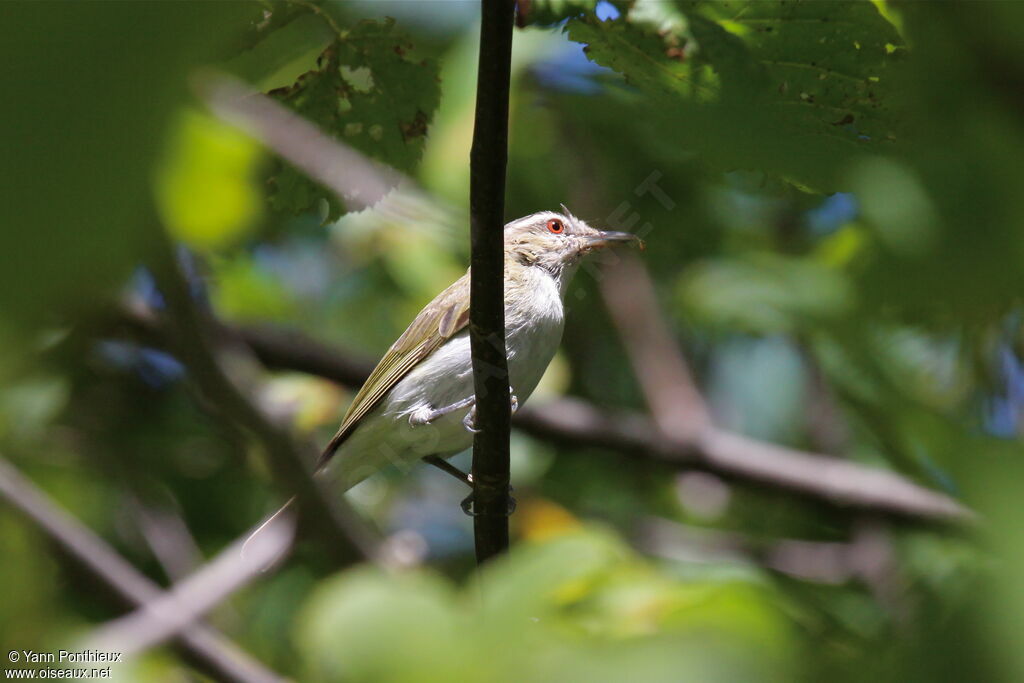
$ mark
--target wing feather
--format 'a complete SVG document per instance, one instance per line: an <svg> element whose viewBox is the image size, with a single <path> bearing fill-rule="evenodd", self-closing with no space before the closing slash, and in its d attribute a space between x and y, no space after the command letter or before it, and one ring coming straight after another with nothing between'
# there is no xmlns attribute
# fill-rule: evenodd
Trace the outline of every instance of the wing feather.
<svg viewBox="0 0 1024 683"><path fill-rule="evenodd" d="M442 292L423 308L406 330L385 354L355 397L344 417L340 428L323 452L317 464L317 469L323 466L357 427L360 422L405 375L446 341L466 327L469 319L469 272Z"/></svg>

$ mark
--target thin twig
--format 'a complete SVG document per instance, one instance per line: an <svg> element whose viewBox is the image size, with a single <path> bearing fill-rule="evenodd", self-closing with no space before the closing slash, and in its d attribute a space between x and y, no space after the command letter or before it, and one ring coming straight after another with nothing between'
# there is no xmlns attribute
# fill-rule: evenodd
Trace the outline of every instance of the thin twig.
<svg viewBox="0 0 1024 683"><path fill-rule="evenodd" d="M474 532L477 561L483 562L507 549L509 540L508 522L510 469L509 442L511 412L504 326L504 209L508 130L508 107L514 4L512 0L481 0L482 13L476 107L470 164L471 274L470 335L477 419L481 429L474 437L472 472L474 487Z"/></svg>
<svg viewBox="0 0 1024 683"><path fill-rule="evenodd" d="M238 539L207 564L187 578L177 583L157 598L148 601L134 612L105 625L88 639L85 648L101 651L119 651L126 657L154 646L172 637L259 575L267 566L281 557L291 545L295 528L293 523L272 525L248 542L248 538Z"/></svg>
<svg viewBox="0 0 1024 683"><path fill-rule="evenodd" d="M5 459L0 458L0 495L57 544L67 557L116 596L125 605L140 607L160 598L162 594L160 587L128 563L100 538L59 507ZM240 683L279 683L285 679L264 667L220 633L206 625L192 624L180 632L175 641L176 647L197 666L219 680Z"/></svg>
<svg viewBox="0 0 1024 683"><path fill-rule="evenodd" d="M203 558L195 541L181 516L167 506L158 507L144 503L133 493L129 493L127 497L133 519L147 545L164 570L165 575L172 581L178 581L186 576L202 564Z"/></svg>

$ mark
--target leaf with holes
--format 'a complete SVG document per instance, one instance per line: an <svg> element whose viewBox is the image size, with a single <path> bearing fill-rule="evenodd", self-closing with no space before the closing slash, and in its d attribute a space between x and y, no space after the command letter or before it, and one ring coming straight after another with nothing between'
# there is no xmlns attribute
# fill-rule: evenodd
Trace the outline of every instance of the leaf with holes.
<svg viewBox="0 0 1024 683"><path fill-rule="evenodd" d="M593 11L598 3L597 0L525 0L517 4L516 22L519 26L538 25L543 26L557 23L569 17L576 16L588 11Z"/></svg>
<svg viewBox="0 0 1024 683"><path fill-rule="evenodd" d="M685 37L671 33L663 33L650 26L634 23L625 19L603 22L590 15L570 20L566 29L570 40L585 44L584 50L590 60L610 68L623 75L628 83L653 96L671 98L681 96L692 99L701 100L713 98L718 90L718 77L708 68L703 68L687 59Z"/></svg>
<svg viewBox="0 0 1024 683"><path fill-rule="evenodd" d="M897 137L898 122L891 105L890 72L903 56L903 42L896 30L871 2L842 2L737 0L709 1L678 0L679 8L694 22L700 19L716 23L746 43L752 57L764 68L778 104L788 107L807 128L834 133L838 130L861 139L890 140ZM697 40L704 46L703 37Z"/></svg>
<svg viewBox="0 0 1024 683"><path fill-rule="evenodd" d="M340 33L319 56L313 69L301 75L291 85L273 90L270 94L344 143L373 158L406 172L411 171L419 160L431 118L440 101L438 67L435 61L414 57L409 39L395 28L394 21L389 19L382 22L364 21ZM334 220L344 213L339 198L280 161L271 178L271 203L274 208L295 213L311 209L321 198L328 201L328 220Z"/></svg>
<svg viewBox="0 0 1024 683"><path fill-rule="evenodd" d="M726 168L756 168L779 174L800 186L824 189L835 181L834 171L848 157L900 139L900 118L890 74L902 57L902 43L895 29L872 4L864 2L769 2L765 0L737 0L733 2L698 2L679 0L672 5L657 4L657 13L645 8L652 3L637 3L624 18L601 22L592 14L569 20L566 29L571 40L583 43L590 60L621 73L627 82L659 103L652 116L665 120L673 138Z"/></svg>

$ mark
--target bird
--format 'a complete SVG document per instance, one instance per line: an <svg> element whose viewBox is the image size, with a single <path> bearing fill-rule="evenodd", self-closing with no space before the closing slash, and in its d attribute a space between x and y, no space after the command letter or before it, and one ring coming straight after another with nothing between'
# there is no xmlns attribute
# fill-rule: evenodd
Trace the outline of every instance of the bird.
<svg viewBox="0 0 1024 683"><path fill-rule="evenodd" d="M329 470L334 485L344 492L390 464L405 470L423 459L471 484L471 480L444 460L470 447L476 430L474 387L469 334L470 270L426 305L380 360L350 404L335 435L322 452L314 470L319 474ZM634 244L643 248L643 241L632 233L596 230L563 206L561 212L541 211L507 223L503 230L504 266L505 336L512 410L525 403L535 389L560 344L565 322L565 297L569 285L584 255L615 244ZM292 505L290 501L261 525L260 530Z"/></svg>
<svg viewBox="0 0 1024 683"><path fill-rule="evenodd" d="M351 403L338 430L320 455L317 471L336 461L332 477L344 491L392 463L403 469L426 457L435 464L470 447L475 430L475 401L469 336L470 270L427 304L381 359ZM562 207L562 212L542 211L510 222L504 227L505 337L512 411L525 403L535 389L560 344L565 322L565 295L584 255L616 243L643 244L637 236L629 233L597 230Z"/></svg>

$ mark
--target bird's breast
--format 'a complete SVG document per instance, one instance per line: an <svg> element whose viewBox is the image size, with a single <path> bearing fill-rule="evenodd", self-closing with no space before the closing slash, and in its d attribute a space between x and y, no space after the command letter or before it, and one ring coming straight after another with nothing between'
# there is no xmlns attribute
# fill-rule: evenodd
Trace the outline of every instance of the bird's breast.
<svg viewBox="0 0 1024 683"><path fill-rule="evenodd" d="M420 362L394 386L339 450L337 474L347 488L390 462L401 465L431 454L447 456L468 448L472 442L472 434L465 429L462 421L469 407L445 415L426 425L412 426L408 419L411 414L425 408L432 410L441 409L474 395L469 330L463 329ZM515 286L532 288L515 290L506 283L506 344L511 388L522 405L538 385L560 342L564 324L564 310L558 284L548 275L531 276L518 280Z"/></svg>
<svg viewBox="0 0 1024 683"><path fill-rule="evenodd" d="M531 273L514 284L506 283L506 347L509 365L510 383L520 402L525 401L538 384L560 343L564 327L564 307L559 286L551 277L544 273ZM540 271L534 267L527 271Z"/></svg>

